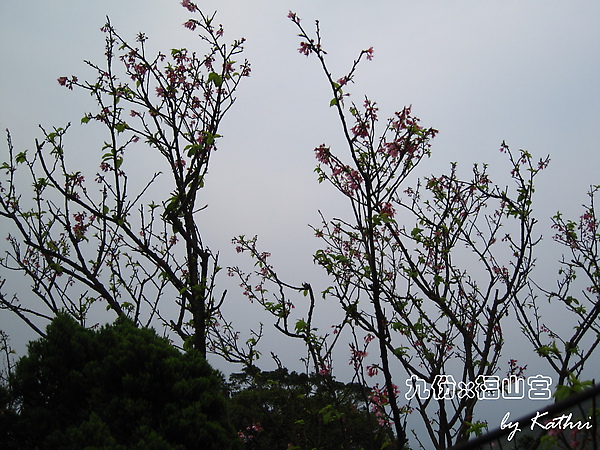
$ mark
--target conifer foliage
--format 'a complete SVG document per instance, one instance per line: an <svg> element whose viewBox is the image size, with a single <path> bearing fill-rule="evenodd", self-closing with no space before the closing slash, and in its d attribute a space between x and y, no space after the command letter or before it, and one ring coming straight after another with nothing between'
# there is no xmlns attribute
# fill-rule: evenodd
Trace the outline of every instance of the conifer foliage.
<svg viewBox="0 0 600 450"><path fill-rule="evenodd" d="M66 314L59 314L47 328L46 337L30 342L27 355L20 359L11 377L5 402L5 425L2 438L8 448L174 448L232 448L240 442L227 421L225 399L222 393L220 378L195 349L183 354L150 329L136 328L130 320L122 319L96 330L82 327Z"/></svg>

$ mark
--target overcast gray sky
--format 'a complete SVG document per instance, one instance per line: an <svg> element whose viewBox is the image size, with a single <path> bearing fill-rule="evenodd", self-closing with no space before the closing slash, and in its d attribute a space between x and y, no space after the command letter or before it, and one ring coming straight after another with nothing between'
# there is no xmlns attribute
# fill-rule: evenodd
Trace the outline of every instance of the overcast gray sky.
<svg viewBox="0 0 600 450"><path fill-rule="evenodd" d="M352 98L360 102L365 94L378 102L382 118L410 103L424 125L436 127L440 132L433 143L433 157L425 163L424 174L443 171L455 160L467 170L474 161L494 163L493 171L506 167L498 148L504 139L513 149L524 148L536 156L551 155L551 165L539 179L537 212L546 219L559 209L576 216L589 184L600 184L598 140L600 122L600 3L594 0L570 1L535 0L482 1L284 0L209 0L196 2L206 11L216 10L229 40L246 37L246 56L252 64L252 74L239 89L238 102L223 123L219 151L215 153L205 194L210 207L201 218L208 240L221 251L223 264L242 264L229 244L232 236L258 234L263 247L273 252L273 262L296 282L310 281L318 272L310 263L318 244L306 224L318 222L318 209L330 217L343 211L333 190L315 181L313 148L324 142L334 147L341 142L335 112L329 108L330 95L316 60L299 55L296 29L286 16L291 9L301 17L307 29L319 18L333 76L343 76L360 50L374 46L374 60L360 65ZM150 49L197 48L198 38L180 25L191 16L176 0L30 1L0 0L0 128L10 128L17 149L31 147L39 123L51 127L73 122L76 148L84 159L97 147L87 147L78 119L95 106L87 94L68 91L56 84L59 76L75 74L81 79L94 76L82 60L103 61L103 35L99 30L108 15L120 34L132 41L139 30L148 34ZM10 316L0 313L0 328L13 329ZM552 231L541 230L549 240Z"/></svg>
<svg viewBox="0 0 600 450"><path fill-rule="evenodd" d="M323 141L335 146L339 131L333 110L328 108L329 95L316 61L298 54L296 30L286 17L288 10L295 10L309 28L313 19L320 19L333 73L343 75L360 49L374 46L375 60L361 65L353 92L358 101L365 94L379 103L382 116L411 103L424 124L440 129L429 164L433 171L445 168L448 161L457 161L467 166L472 162L502 161L497 149L502 141L540 156L550 154L553 161L543 181L543 193L558 207L582 203L588 185L597 182L598 154L595 137L600 127L600 26L600 5L594 1L357 1L287 1L283 0L200 1L204 10L216 10L229 38L247 37L247 56L253 66L252 76L240 87L238 103L223 125L222 150L215 159L209 186L230 206L218 210L221 231L238 234L244 222L247 234L260 233L288 241L290 234L307 233L305 226L330 191L314 182L312 149ZM55 83L58 76L76 74L82 78L92 74L81 60L102 61L103 37L99 30L107 14L121 34L132 39L139 30L147 33L152 47L163 49L199 46L193 34L180 25L190 14L174 0L36 1L22 2L1 0L0 125L11 129L16 146L30 145L38 124L61 125L69 121L77 123L81 113L94 107L86 93L69 92Z"/></svg>

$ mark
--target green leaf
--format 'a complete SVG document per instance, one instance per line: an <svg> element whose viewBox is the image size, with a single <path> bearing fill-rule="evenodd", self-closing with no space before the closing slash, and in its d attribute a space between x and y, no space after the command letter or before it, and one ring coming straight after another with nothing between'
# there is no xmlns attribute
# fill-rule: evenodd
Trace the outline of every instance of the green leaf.
<svg viewBox="0 0 600 450"><path fill-rule="evenodd" d="M50 263L49 266L59 275L63 273L63 268L59 265L61 264L55 263Z"/></svg>
<svg viewBox="0 0 600 450"><path fill-rule="evenodd" d="M38 178L36 182L34 184L34 188L38 190L41 190L47 186L48 186L48 183L46 178Z"/></svg>
<svg viewBox="0 0 600 450"><path fill-rule="evenodd" d="M482 422L478 421L474 423L466 422L464 423L470 427L467 430L467 435L474 434L478 437L482 435L483 434L483 430L487 428L488 426L486 422Z"/></svg>
<svg viewBox="0 0 600 450"><path fill-rule="evenodd" d="M569 376L569 382L570 386L564 385L558 385L554 394L554 397L559 401L565 399L571 395L582 391L593 386L593 382L590 380L584 381L580 381L576 376L571 373Z"/></svg>
<svg viewBox="0 0 600 450"><path fill-rule="evenodd" d="M403 356L407 354L408 347L401 347L403 346L396 348L393 351L394 354L398 357L399 357Z"/></svg>
<svg viewBox="0 0 600 450"><path fill-rule="evenodd" d="M81 120L81 124L88 123L90 119L90 117L86 115L87 116L84 116Z"/></svg>
<svg viewBox="0 0 600 450"><path fill-rule="evenodd" d="M299 333L303 331L307 328L307 323L302 319L298 319L298 320L295 325L296 332Z"/></svg>
<svg viewBox="0 0 600 450"><path fill-rule="evenodd" d="M395 331L400 331L405 329L406 328L402 323L398 322L394 322L391 324L391 328Z"/></svg>
<svg viewBox="0 0 600 450"><path fill-rule="evenodd" d="M330 107L333 106L337 105L338 104L338 100L337 98L333 98L330 102Z"/></svg>
<svg viewBox="0 0 600 450"><path fill-rule="evenodd" d="M546 357L551 355L560 355L560 352L557 347L555 342L553 342L551 346L547 346L545 345L540 347L536 349L536 352L541 356L546 356Z"/></svg>
<svg viewBox="0 0 600 450"><path fill-rule="evenodd" d="M323 300L324 299L326 299L326 296L330 294L333 289L333 286L330 286L321 292Z"/></svg>
<svg viewBox="0 0 600 450"><path fill-rule="evenodd" d="M179 206L179 196L175 195L169 199L165 209L166 209L167 212L171 212L176 210Z"/></svg>
<svg viewBox="0 0 600 450"><path fill-rule="evenodd" d="M120 123L115 124L115 128L118 133L122 133L128 127L126 123L122 122Z"/></svg>
<svg viewBox="0 0 600 450"><path fill-rule="evenodd" d="M18 165L27 161L26 154L27 151L26 150L17 154L15 160Z"/></svg>
<svg viewBox="0 0 600 450"><path fill-rule="evenodd" d="M421 237L421 232L424 230L417 227L416 227L412 230L411 235L412 237L417 240L420 241Z"/></svg>
<svg viewBox="0 0 600 450"><path fill-rule="evenodd" d="M193 348L193 337L189 337L185 339L183 343L183 349L185 350L189 350Z"/></svg>
<svg viewBox="0 0 600 450"><path fill-rule="evenodd" d="M222 77L218 74L214 72L213 72L208 75L208 81L213 83L216 85L215 86L219 87L221 86L223 81Z"/></svg>
<svg viewBox="0 0 600 450"><path fill-rule="evenodd" d="M191 157L198 153L198 151L202 150L202 145L198 144L192 144L188 145L183 149L187 151L187 156L190 157Z"/></svg>
<svg viewBox="0 0 600 450"><path fill-rule="evenodd" d="M215 141L215 135L208 133L204 133L205 136L204 141L207 145L213 145Z"/></svg>

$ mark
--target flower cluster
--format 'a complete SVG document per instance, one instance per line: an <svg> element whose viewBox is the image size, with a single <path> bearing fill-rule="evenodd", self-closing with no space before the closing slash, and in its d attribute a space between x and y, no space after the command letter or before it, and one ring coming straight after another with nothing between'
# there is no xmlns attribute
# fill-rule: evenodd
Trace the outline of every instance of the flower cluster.
<svg viewBox="0 0 600 450"><path fill-rule="evenodd" d="M590 236L598 235L599 231L598 232L599 223L595 216L595 211L591 208L590 208L580 217L579 228L582 232L582 233L586 234Z"/></svg>
<svg viewBox="0 0 600 450"><path fill-rule="evenodd" d="M318 147L314 149L316 158L320 163L328 165L331 163L331 153L330 148L322 144Z"/></svg>
<svg viewBox="0 0 600 450"><path fill-rule="evenodd" d="M187 9L192 13L198 11L198 8L195 3L192 2L188 0L183 0L181 3L182 6Z"/></svg>
<svg viewBox="0 0 600 450"><path fill-rule="evenodd" d="M333 157L328 147L321 145L315 149L315 154L318 161L328 166L330 175L324 173L320 166L315 170L319 175L319 181L321 182L325 179L329 179L333 185L348 196L353 196L354 192L359 190L363 182L363 178L358 170L347 164L343 164L339 159Z"/></svg>
<svg viewBox="0 0 600 450"><path fill-rule="evenodd" d="M389 403L388 389L386 387L380 388L378 383L373 387L369 398L371 405L371 410L375 415L380 426L390 426L392 423L385 412L385 408ZM396 398L399 394L399 390L397 386L393 385L394 390L393 395Z"/></svg>
<svg viewBox="0 0 600 450"><path fill-rule="evenodd" d="M238 436L241 441L245 444L249 443L255 440L257 435L261 433L263 430L260 423L256 423L249 427L248 427L243 431L238 431Z"/></svg>
<svg viewBox="0 0 600 450"><path fill-rule="evenodd" d="M77 199L79 198L79 193L75 191L77 188L85 190L84 186L85 178L80 172L76 172L72 174L65 174L65 191L70 195Z"/></svg>
<svg viewBox="0 0 600 450"><path fill-rule="evenodd" d="M365 351L358 350L354 348L351 348L351 356L349 364L353 365L355 369L357 369L361 366L362 362L367 355L368 357L368 353Z"/></svg>
<svg viewBox="0 0 600 450"><path fill-rule="evenodd" d="M70 78L66 77L67 76L62 76L57 79L59 85L64 86L71 90L73 90L73 86L78 83L78 79L75 75Z"/></svg>
<svg viewBox="0 0 600 450"><path fill-rule="evenodd" d="M380 207L380 213L390 219L393 219L395 214L395 210L390 202L384 202L379 205Z"/></svg>
<svg viewBox="0 0 600 450"><path fill-rule="evenodd" d="M518 378L523 378L525 372L527 368L527 365L522 366L518 365L518 361L515 359L510 359L509 362L509 368L507 372L507 377L515 376Z"/></svg>
<svg viewBox="0 0 600 450"><path fill-rule="evenodd" d="M375 102L365 99L363 106L365 111L359 111L355 106L350 110L355 119L355 123L350 130L353 136L352 141L360 140L366 145L370 144L371 131L377 121L377 113L378 109Z"/></svg>
<svg viewBox="0 0 600 450"><path fill-rule="evenodd" d="M301 42L298 51L302 54L306 56L309 56L314 50L315 49L314 40L310 40L309 42Z"/></svg>
<svg viewBox="0 0 600 450"><path fill-rule="evenodd" d="M331 374L331 366L329 365L322 365L318 372L319 375L322 376L330 376Z"/></svg>
<svg viewBox="0 0 600 450"><path fill-rule="evenodd" d="M376 376L377 375L379 371L379 367L375 365L370 365L366 367L367 371L367 375L370 377Z"/></svg>
<svg viewBox="0 0 600 450"><path fill-rule="evenodd" d="M75 222L72 226L72 231L74 239L78 242L83 240L87 240L86 235L87 230L96 218L93 216L88 218L87 214L84 210L83 212L73 214L73 218Z"/></svg>
<svg viewBox="0 0 600 450"><path fill-rule="evenodd" d="M420 120L411 114L411 106L407 106L401 111L395 113L395 117L390 120L389 125L389 129L392 134L392 139L384 139L377 151L390 157L394 161L408 157L408 163L412 158L417 159L425 155L429 154L429 146L428 141L436 136L438 131L432 128L426 129L419 125Z"/></svg>

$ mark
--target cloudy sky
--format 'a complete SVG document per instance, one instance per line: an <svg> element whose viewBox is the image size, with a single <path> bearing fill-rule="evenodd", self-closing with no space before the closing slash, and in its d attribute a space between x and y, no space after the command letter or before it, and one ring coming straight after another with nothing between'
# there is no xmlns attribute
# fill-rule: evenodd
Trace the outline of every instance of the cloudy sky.
<svg viewBox="0 0 600 450"><path fill-rule="evenodd" d="M575 217L589 185L600 183L598 138L600 120L600 5L597 1L509 0L498 1L310 0L210 0L198 2L205 11L218 10L217 20L224 25L227 39L247 38L246 55L252 65L252 76L239 88L237 104L222 124L220 147L213 160L205 195L210 206L201 220L209 241L221 252L224 265L242 264L229 243L233 236L258 234L263 247L273 252L273 262L296 284L320 276L310 262L318 244L306 224L318 222L318 209L330 217L344 212L333 190L316 182L312 149L320 144L342 145L334 111L329 108L330 94L316 60L299 54L296 29L286 16L291 9L301 17L306 28L319 18L333 76L344 75L361 49L374 47L374 60L361 64L351 97L360 103L365 94L378 102L382 118L410 103L424 125L440 129L423 174L439 173L455 160L467 170L473 162L490 162L499 174L506 166L498 150L503 139L514 149L523 148L538 156L550 155L552 162L546 173L539 177L537 214L546 219L559 209ZM174 0L28 1L0 0L0 128L10 128L16 149L31 147L40 123L48 127L74 122L74 148L84 159L97 149L83 138L79 118L95 106L86 93L66 91L55 80L63 75L93 76L82 60L103 61L104 41L100 29L107 15L120 34L132 41L139 30L148 34L150 48L166 51L175 47L199 48L199 40L181 25L191 15ZM5 314L0 313L1 328L10 330L17 348L27 340ZM552 230L540 230L549 240Z"/></svg>

